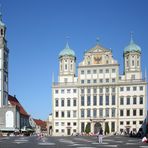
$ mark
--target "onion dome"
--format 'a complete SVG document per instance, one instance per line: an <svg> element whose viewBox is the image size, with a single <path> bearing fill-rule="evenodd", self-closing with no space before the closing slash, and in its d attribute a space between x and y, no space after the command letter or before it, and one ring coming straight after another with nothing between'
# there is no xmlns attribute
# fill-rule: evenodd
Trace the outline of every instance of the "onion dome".
<svg viewBox="0 0 148 148"><path fill-rule="evenodd" d="M66 43L66 47L60 52L59 57L66 56L71 56L75 57L75 52L69 47L68 43Z"/></svg>
<svg viewBox="0 0 148 148"><path fill-rule="evenodd" d="M133 38L131 34L131 39L129 45L124 48L124 53L136 51L136 52L140 52L141 54L141 50L140 46L137 45L133 40Z"/></svg>

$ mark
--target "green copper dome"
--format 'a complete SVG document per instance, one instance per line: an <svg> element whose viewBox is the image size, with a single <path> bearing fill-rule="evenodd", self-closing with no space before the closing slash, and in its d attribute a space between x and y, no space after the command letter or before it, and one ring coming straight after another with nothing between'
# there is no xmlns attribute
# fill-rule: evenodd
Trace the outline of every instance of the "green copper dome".
<svg viewBox="0 0 148 148"><path fill-rule="evenodd" d="M65 56L66 55L75 57L75 52L69 47L68 43L67 43L65 48L60 52L59 57Z"/></svg>
<svg viewBox="0 0 148 148"><path fill-rule="evenodd" d="M128 52L137 51L137 52L141 52L141 50L140 46L138 46L135 42L134 44L133 37L131 35L131 40L129 45L125 47L124 52L124 53Z"/></svg>

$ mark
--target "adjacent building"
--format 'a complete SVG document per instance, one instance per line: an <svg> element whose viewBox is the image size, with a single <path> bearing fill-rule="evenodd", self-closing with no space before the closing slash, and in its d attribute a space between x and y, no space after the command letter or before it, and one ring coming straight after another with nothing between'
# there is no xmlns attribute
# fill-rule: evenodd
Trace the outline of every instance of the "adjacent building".
<svg viewBox="0 0 148 148"><path fill-rule="evenodd" d="M123 53L124 67L124 71L122 75L119 74L119 65L118 61L113 58L112 51L98 44L85 52L83 61L79 63L77 71L78 71L76 76L76 56L74 50L71 49L67 43L65 48L60 52L59 57L59 67L58 82L53 82L52 87L52 129L53 135L71 135L75 133L81 133L85 132L86 125L88 124L90 129L91 133L97 133L100 127L102 126L105 132L106 125L109 127L109 131L113 133L116 132L131 132L129 131L137 132L142 126L146 117L147 83L145 79L142 75L141 64L141 49L133 40L132 34L131 39L129 45L125 47Z"/></svg>

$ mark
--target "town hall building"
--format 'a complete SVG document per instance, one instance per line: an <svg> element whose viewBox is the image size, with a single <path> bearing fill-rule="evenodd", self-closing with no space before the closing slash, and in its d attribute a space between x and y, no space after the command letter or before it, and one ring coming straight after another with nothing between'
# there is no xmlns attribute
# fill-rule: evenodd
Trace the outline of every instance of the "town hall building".
<svg viewBox="0 0 148 148"><path fill-rule="evenodd" d="M128 133L131 131L138 132L143 125L145 121L147 109L146 110L147 91L147 83L145 77L143 78L142 74L141 65L141 49L134 41L131 34L131 39L129 45L125 47L123 52L124 64L124 72L121 76L119 73L119 65L118 61L113 58L112 51L98 44L85 52L83 61L80 62L78 66L78 72L76 75L76 56L74 50L71 49L67 43L65 48L60 52L59 57L59 67L58 82L52 82L52 128L53 130L52 135L58 136L63 135L71 135L77 133L84 133L86 128L86 124L90 129L91 134L96 134L101 126L105 132L107 125L109 128L109 132L112 133L118 132L119 133L125 132Z"/></svg>

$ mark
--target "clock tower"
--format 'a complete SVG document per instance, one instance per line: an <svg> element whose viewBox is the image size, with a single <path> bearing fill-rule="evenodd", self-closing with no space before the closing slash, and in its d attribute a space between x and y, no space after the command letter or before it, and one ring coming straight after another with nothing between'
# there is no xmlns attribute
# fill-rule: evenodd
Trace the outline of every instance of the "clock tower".
<svg viewBox="0 0 148 148"><path fill-rule="evenodd" d="M6 27L2 20L2 15L0 12L0 107L3 107L8 105L8 57L9 51L7 47L7 42L5 38L6 31Z"/></svg>

